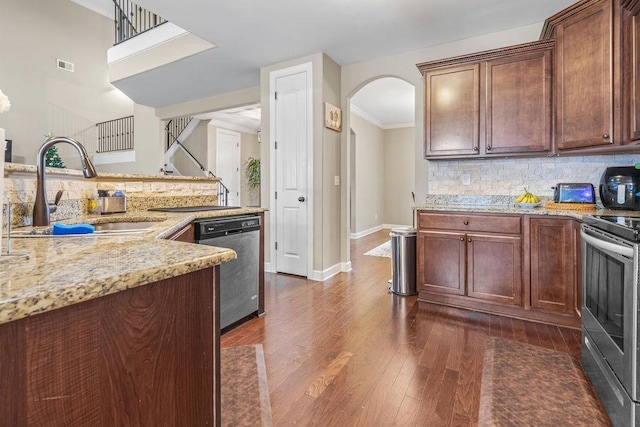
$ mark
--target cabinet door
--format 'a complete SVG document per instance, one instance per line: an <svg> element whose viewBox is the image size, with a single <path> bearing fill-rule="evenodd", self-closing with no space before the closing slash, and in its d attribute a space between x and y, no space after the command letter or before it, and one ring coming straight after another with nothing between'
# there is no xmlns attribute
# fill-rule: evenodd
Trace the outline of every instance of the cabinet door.
<svg viewBox="0 0 640 427"><path fill-rule="evenodd" d="M576 244L575 232L572 219L554 218L530 218L531 286L531 306L536 309L561 314L572 314L574 310L576 282Z"/></svg>
<svg viewBox="0 0 640 427"><path fill-rule="evenodd" d="M471 64L467 65L436 70L425 73L424 77L425 89L425 156L454 155L471 155L479 153L480 141L480 134L479 130L480 122L480 64Z"/></svg>
<svg viewBox="0 0 640 427"><path fill-rule="evenodd" d="M630 42L626 43L630 60L627 67L629 67L628 74L631 80L624 86L630 91L630 98L629 131L629 137L630 141L636 141L640 140L640 2L634 1L632 8L629 13L630 17L625 20L627 27L625 31L629 33L625 35L630 38Z"/></svg>
<svg viewBox="0 0 640 427"><path fill-rule="evenodd" d="M434 231L419 231L417 252L419 256L417 264L417 278L420 290L439 293L465 295L465 240L464 235L457 233Z"/></svg>
<svg viewBox="0 0 640 427"><path fill-rule="evenodd" d="M486 154L551 152L551 49L543 51L494 60L487 63L486 130Z"/></svg>
<svg viewBox="0 0 640 427"><path fill-rule="evenodd" d="M558 24L556 31L556 103L557 119L556 126L557 132L556 141L558 150L613 144L613 79L612 17L610 0L604 0L584 9Z"/></svg>
<svg viewBox="0 0 640 427"><path fill-rule="evenodd" d="M509 305L520 305L522 300L522 241L520 236L472 234L468 233L466 237L467 249L467 264L468 296Z"/></svg>

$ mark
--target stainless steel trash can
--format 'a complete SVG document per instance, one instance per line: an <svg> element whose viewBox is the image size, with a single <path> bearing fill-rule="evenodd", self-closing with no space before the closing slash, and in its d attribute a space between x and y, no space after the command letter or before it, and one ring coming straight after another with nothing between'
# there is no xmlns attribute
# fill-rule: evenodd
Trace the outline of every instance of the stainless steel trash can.
<svg viewBox="0 0 640 427"><path fill-rule="evenodd" d="M391 264L392 276L390 289L392 293L399 295L407 296L416 294L416 230L412 228L402 228L392 229L390 233L391 241Z"/></svg>

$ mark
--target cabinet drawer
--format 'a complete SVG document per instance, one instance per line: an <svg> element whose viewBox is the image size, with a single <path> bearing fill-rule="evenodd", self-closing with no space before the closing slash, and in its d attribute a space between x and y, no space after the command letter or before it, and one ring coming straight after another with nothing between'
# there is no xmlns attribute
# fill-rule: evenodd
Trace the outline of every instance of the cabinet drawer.
<svg viewBox="0 0 640 427"><path fill-rule="evenodd" d="M421 229L439 229L467 231L515 234L521 234L521 224L522 220L521 216L476 215L468 214L428 213L421 212L418 216L418 227Z"/></svg>

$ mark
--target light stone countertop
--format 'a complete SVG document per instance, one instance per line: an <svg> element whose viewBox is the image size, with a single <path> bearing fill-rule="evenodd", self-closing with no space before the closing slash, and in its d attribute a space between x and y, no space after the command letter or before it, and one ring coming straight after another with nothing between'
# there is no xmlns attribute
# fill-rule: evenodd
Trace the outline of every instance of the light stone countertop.
<svg viewBox="0 0 640 427"><path fill-rule="evenodd" d="M0 324L136 287L217 265L236 258L236 253L230 249L165 240L195 219L239 215L266 211L261 208L242 208L238 209L184 213L135 212L105 216L88 216L60 222L68 224L79 223L99 223L119 221L161 221L141 233L116 236L99 236L95 235L18 238L12 238L12 253L29 253L30 259L15 259L0 264Z"/></svg>
<svg viewBox="0 0 640 427"><path fill-rule="evenodd" d="M528 209L515 207L514 205L473 205L451 204L428 204L414 207L416 211L445 212L476 213L499 214L513 214L537 216L561 216L574 218L578 220L582 220L583 216L592 215L611 215L613 216L620 215L640 217L640 212L636 211L630 211L606 209L601 208L588 210L565 210L547 209L542 206Z"/></svg>
<svg viewBox="0 0 640 427"><path fill-rule="evenodd" d="M543 206L551 200L547 198L541 198L541 206L532 208L525 208L515 207L514 196L504 195L427 195L423 204L418 204L413 208L418 211L476 213L499 214L513 214L537 216L563 216L582 220L583 216L592 215L609 215L614 216L619 215L640 217L640 211L632 211L604 209L598 200L595 209L582 210L560 209L548 209Z"/></svg>

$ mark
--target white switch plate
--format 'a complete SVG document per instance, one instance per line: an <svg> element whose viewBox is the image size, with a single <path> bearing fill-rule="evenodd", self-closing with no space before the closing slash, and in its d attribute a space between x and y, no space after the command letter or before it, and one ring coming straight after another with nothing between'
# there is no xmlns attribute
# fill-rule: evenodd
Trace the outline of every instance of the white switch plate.
<svg viewBox="0 0 640 427"><path fill-rule="evenodd" d="M334 184L335 186L339 186L340 184L340 176L334 176Z"/></svg>

